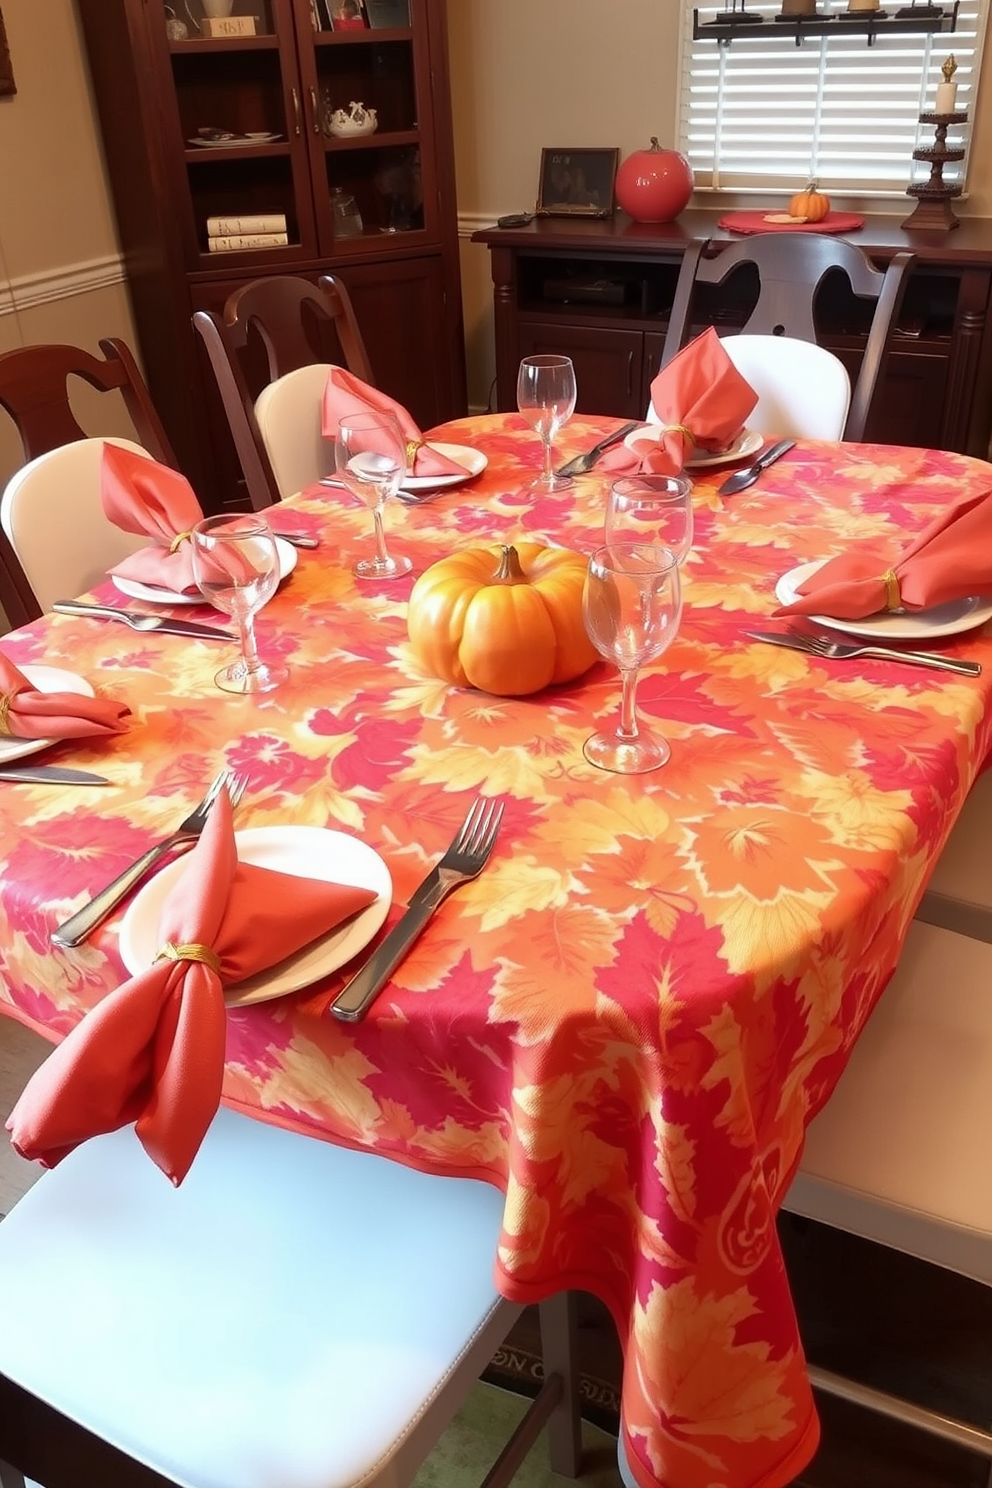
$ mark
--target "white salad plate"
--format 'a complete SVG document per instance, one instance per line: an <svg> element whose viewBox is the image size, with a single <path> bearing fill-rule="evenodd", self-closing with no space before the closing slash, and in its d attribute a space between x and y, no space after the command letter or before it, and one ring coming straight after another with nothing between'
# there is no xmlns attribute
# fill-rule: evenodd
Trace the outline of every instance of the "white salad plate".
<svg viewBox="0 0 992 1488"><path fill-rule="evenodd" d="M221 139L211 139L200 137L191 138L186 142L192 146L208 149L228 149L275 142L282 138L281 134L269 132L257 132L255 133Z"/></svg>
<svg viewBox="0 0 992 1488"><path fill-rule="evenodd" d="M311 825L246 829L235 833L239 861L296 876L372 889L378 897L350 920L268 969L228 989L224 998L229 1007L246 1006L276 998L309 986L342 966L365 947L384 923L392 901L392 882L388 868L380 856L365 843L344 833ZM164 900L190 862L188 855L172 861L154 876L134 898L120 925L119 951L129 972L135 974L151 965L160 949L159 922Z"/></svg>
<svg viewBox="0 0 992 1488"><path fill-rule="evenodd" d="M818 614L805 617L813 622L854 636L882 640L928 641L958 634L979 626L992 616L992 597L970 596L928 609L912 612L899 610L856 619L844 619ZM827 561L817 560L798 565L782 576L776 584L775 592L780 604L788 605L800 598L799 587Z"/></svg>
<svg viewBox="0 0 992 1488"><path fill-rule="evenodd" d="M85 679L72 672L46 666L26 665L18 668L35 689L45 693L64 692L93 697L93 689ZM55 741L49 738L35 739L26 739L3 737L0 741L0 764L28 756L51 746Z"/></svg>
<svg viewBox="0 0 992 1488"><path fill-rule="evenodd" d="M116 575L111 575L115 587L129 597L153 604L184 605L205 605L209 603L199 590L189 593L180 593L156 586L148 585ZM280 565L279 580L284 580L296 566L298 556L296 548L284 539L277 537L276 542Z"/></svg>
<svg viewBox="0 0 992 1488"><path fill-rule="evenodd" d="M429 440L429 447L464 467L464 474L454 473L443 475L408 477L401 482L401 489L407 492L413 492L438 489L458 485L479 475L486 469L488 463L487 456L475 448Z"/></svg>

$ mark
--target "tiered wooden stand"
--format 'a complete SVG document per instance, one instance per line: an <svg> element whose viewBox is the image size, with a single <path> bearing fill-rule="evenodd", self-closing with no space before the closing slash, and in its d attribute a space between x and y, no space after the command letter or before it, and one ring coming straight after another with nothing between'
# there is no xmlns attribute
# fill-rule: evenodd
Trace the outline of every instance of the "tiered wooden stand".
<svg viewBox="0 0 992 1488"><path fill-rule="evenodd" d="M905 229L930 229L947 230L958 227L959 220L952 210L951 201L962 193L962 183L944 183L943 170L945 162L961 161L965 153L964 148L949 148L945 145L948 126L967 122L968 115L965 110L947 114L924 112L919 115L920 122L936 126L935 143L931 146L913 150L913 159L931 162L931 173L928 181L911 183L907 188L907 194L918 199L916 208L902 224Z"/></svg>

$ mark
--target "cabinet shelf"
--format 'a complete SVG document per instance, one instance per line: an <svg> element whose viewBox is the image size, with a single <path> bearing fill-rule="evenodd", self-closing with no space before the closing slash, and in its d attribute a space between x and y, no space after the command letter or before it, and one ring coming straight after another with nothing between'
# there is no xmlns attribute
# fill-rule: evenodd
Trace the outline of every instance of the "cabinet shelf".
<svg viewBox="0 0 992 1488"><path fill-rule="evenodd" d="M256 36L218 39L214 38L192 38L185 40L168 42L168 50L174 55L215 54L239 51L278 50L279 40L275 33L263 33Z"/></svg>
<svg viewBox="0 0 992 1488"><path fill-rule="evenodd" d="M868 13L852 16L842 13L827 16L778 18L762 17L745 21L728 19L700 23L697 10L693 11L693 39L710 39L727 46L736 37L781 35L793 38L798 48L807 36L864 34L867 38L867 45L872 47L878 37L900 34L920 34L955 31L960 0L955 1L938 16L874 16Z"/></svg>
<svg viewBox="0 0 992 1488"><path fill-rule="evenodd" d="M411 28L382 28L341 34L330 32L315 33L313 40L317 47L355 47L370 46L384 42L409 41L413 34Z"/></svg>
<svg viewBox="0 0 992 1488"><path fill-rule="evenodd" d="M332 137L325 139L325 149L330 153L349 152L359 150L379 149L419 144L419 131L414 130L384 132L377 132L372 135L340 138Z"/></svg>

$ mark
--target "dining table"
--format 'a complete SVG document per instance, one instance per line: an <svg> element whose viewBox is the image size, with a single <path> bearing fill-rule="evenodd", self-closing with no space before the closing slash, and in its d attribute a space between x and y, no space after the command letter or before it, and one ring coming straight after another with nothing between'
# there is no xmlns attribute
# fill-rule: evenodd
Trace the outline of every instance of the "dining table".
<svg viewBox="0 0 992 1488"><path fill-rule="evenodd" d="M236 828L319 826L360 839L383 858L392 880L391 925L480 795L503 802L503 824L486 870L444 902L361 1022L339 1022L328 1009L362 954L293 993L228 1008L224 1103L255 1118L441 1174L483 1179L506 1194L495 1268L500 1292L528 1304L567 1288L592 1292L610 1309L623 1349L622 1434L629 1467L641 1488L782 1488L816 1453L819 1426L775 1221L804 1139L896 965L914 911L972 783L992 753L992 626L986 620L915 644L983 664L974 678L873 658L830 660L748 638L747 630L784 628L775 588L795 567L865 544L900 546L951 499L992 488L992 465L948 451L801 440L744 492L720 496L728 465L693 466L694 541L682 568L683 614L673 645L639 679L638 714L671 742L670 762L639 776L600 771L583 758L583 740L616 717L621 684L615 667L598 661L577 681L516 698L450 685L425 671L406 634L410 587L431 563L467 546L536 541L589 553L600 544L611 474L606 458L560 492L534 491L541 443L518 413L452 420L428 436L485 457L481 474L386 508L389 549L413 560L408 577L358 581L351 565L372 548L371 514L345 491L319 483L273 508L272 526L316 537L256 620L260 654L286 664L289 681L266 695L236 698L214 687L223 643L126 630L115 622L53 614L0 638L14 663L67 667L132 710L126 734L56 744L39 758L106 774L109 789L0 784L0 1010L57 1042L125 977L119 938L127 904L75 950L53 947L50 931L184 816L222 765L249 778ZM556 436L556 464L591 447L620 421L578 414ZM110 582L94 592L104 603L127 603ZM209 621L206 606L173 611Z"/></svg>

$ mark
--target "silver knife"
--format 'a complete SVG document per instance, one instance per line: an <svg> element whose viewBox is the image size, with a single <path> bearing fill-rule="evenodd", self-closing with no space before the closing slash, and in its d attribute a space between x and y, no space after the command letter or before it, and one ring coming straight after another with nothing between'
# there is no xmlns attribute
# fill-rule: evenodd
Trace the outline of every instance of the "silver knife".
<svg viewBox="0 0 992 1488"><path fill-rule="evenodd" d="M635 429L643 425L645 420L634 420L628 422L602 439L589 450L573 458L555 472L556 476L564 477L587 473L606 450L624 438Z"/></svg>
<svg viewBox="0 0 992 1488"><path fill-rule="evenodd" d="M721 496L735 494L753 484L761 473L765 469L794 447L796 440L786 439L778 442L758 457L753 463L734 473L718 488L717 494Z"/></svg>
<svg viewBox="0 0 992 1488"><path fill-rule="evenodd" d="M233 643L238 638L228 631L196 622L172 618L140 611L126 610L69 600L61 600L53 603L51 609L55 613L106 618L116 620L139 632L172 634L205 640L223 640Z"/></svg>
<svg viewBox="0 0 992 1488"><path fill-rule="evenodd" d="M105 777L89 772L61 767L42 765L0 767L0 781L40 784L56 784L90 786L105 786L113 783Z"/></svg>
<svg viewBox="0 0 992 1488"><path fill-rule="evenodd" d="M840 641L829 643L839 648L834 658L815 651L799 637L790 638L787 634L778 632L759 632L743 631L742 633L752 639L786 648L810 656L815 660L844 659L849 654L891 660L972 677L981 675L982 667L979 663L932 653L901 650L873 644L864 640L853 640L850 644Z"/></svg>

